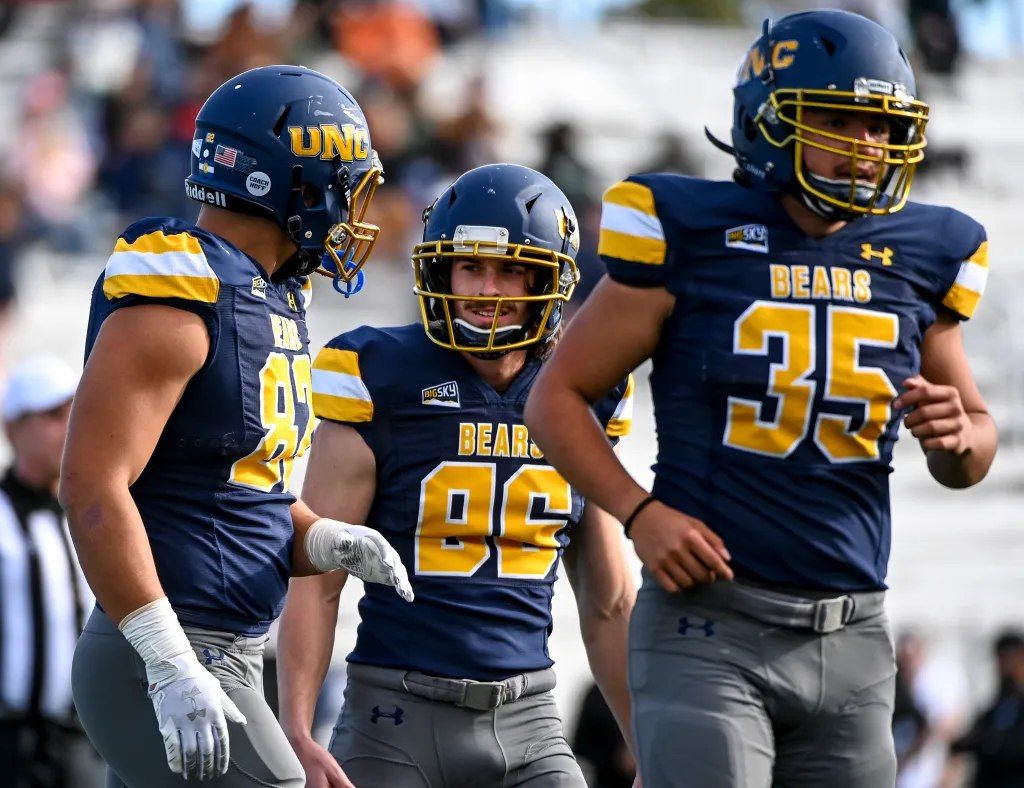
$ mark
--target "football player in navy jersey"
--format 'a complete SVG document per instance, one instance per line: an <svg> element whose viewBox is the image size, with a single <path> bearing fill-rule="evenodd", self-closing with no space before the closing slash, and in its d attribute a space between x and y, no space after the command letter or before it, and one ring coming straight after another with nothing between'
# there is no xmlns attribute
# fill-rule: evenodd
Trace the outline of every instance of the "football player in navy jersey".
<svg viewBox="0 0 1024 788"><path fill-rule="evenodd" d="M630 723L625 671L626 626L635 591L624 560L619 524L583 500L547 462L523 425L522 412L529 390L560 329L561 310L579 279L574 260L578 244L575 214L565 196L548 178L526 167L498 163L468 171L438 197L425 216L424 237L412 255L423 323L384 329L364 327L335 337L315 358L313 373L313 409L322 420L315 437L303 493L311 506L335 518L372 524L395 546L410 572L416 602L397 605L375 585L364 588L355 650L350 654L345 702L328 753L310 735L314 705L330 660L344 573L292 581L280 631L279 652L282 723L307 771L307 786L406 788L413 786L585 786L565 738L552 695L554 679L547 647L553 586L562 556L578 598L581 626L591 665L624 731ZM630 427L632 382L619 379L589 411L609 446Z"/></svg>
<svg viewBox="0 0 1024 788"><path fill-rule="evenodd" d="M889 31L856 14L825 10L792 14L768 26L743 59L736 87L732 146L738 166L736 182L716 182L665 174L634 176L612 187L604 197L600 251L609 271L564 337L531 394L526 422L550 460L585 495L622 520L646 569L631 625L630 674L636 744L645 786L893 786L896 767L891 731L895 666L883 605L890 536L888 473L900 421L921 442L932 476L947 487L967 487L983 479L996 452L996 430L968 367L959 324L974 313L988 274L984 228L955 209L906 202L916 166L923 157L928 106L916 98L912 68ZM651 382L658 436L654 489L650 495L633 481L607 447L588 410L604 389L648 357L653 360Z"/></svg>
<svg viewBox="0 0 1024 788"><path fill-rule="evenodd" d="M75 650L73 686L77 709L89 736L110 767L108 786L177 786L187 779L212 780L220 786L302 786L302 769L262 695L262 653L268 627L281 610L289 576L345 569L412 597L401 561L378 533L319 517L287 490L293 461L309 447L314 423L305 312L311 289L308 276L321 267L338 278L351 278L367 257L379 230L363 219L381 173L361 111L352 96L333 80L305 68L274 66L247 71L216 89L198 114L186 192L203 205L195 225L172 218L145 218L123 231L93 292L84 374L76 396L62 470L61 493L82 565L99 602Z"/></svg>

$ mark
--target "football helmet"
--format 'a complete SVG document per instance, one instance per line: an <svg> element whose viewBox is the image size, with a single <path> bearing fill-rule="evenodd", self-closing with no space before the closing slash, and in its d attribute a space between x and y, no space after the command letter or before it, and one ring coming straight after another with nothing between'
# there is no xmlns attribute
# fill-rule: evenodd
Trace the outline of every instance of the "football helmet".
<svg viewBox="0 0 1024 788"><path fill-rule="evenodd" d="M382 178L382 167L372 146L365 117L352 95L331 78L307 68L295 66L267 66L247 71L225 82L211 94L199 112L192 146L191 173L186 180L186 194L199 202L272 219L296 245L298 254L288 267L288 275L305 275L316 271L346 281L353 279L368 257L379 235L379 228L364 221L366 211Z"/></svg>
<svg viewBox="0 0 1024 788"><path fill-rule="evenodd" d="M412 261L415 278L414 292L419 298L423 325L430 339L443 347L492 358L514 350L550 341L561 321L563 305L569 300L580 277L574 260L580 243L577 219L567 197L550 179L533 169L513 164L491 164L468 171L443 192L423 214L424 227L423 240L413 248ZM452 261L461 258L491 258L495 256L536 268L528 295L518 297L452 293L451 283ZM454 303L459 301L486 302L496 305L492 324L485 329L472 325L455 314ZM498 326L503 303L528 302L530 318L522 325Z"/></svg>
<svg viewBox="0 0 1024 788"><path fill-rule="evenodd" d="M817 214L834 219L849 219L868 214L886 214L900 210L908 198L915 170L923 158L929 105L915 98L915 79L908 59L891 33L873 21L853 13L836 10L817 10L787 15L773 25L766 20L763 32L746 54L737 74L731 148L711 139L736 157L739 181L756 188L795 193ZM871 112L887 119L890 131L888 142L870 141L808 125L804 118L807 110ZM850 158L850 175L837 180L810 173L804 162L805 148L814 148Z"/></svg>

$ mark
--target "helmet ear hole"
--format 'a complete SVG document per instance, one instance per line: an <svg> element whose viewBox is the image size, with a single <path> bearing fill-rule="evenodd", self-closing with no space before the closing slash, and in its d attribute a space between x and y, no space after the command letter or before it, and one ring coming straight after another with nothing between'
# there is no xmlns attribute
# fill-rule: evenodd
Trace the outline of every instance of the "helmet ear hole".
<svg viewBox="0 0 1024 788"><path fill-rule="evenodd" d="M309 183L303 183L301 186L301 194L305 208L309 209L318 205L322 202L323 196L322 191L314 185Z"/></svg>

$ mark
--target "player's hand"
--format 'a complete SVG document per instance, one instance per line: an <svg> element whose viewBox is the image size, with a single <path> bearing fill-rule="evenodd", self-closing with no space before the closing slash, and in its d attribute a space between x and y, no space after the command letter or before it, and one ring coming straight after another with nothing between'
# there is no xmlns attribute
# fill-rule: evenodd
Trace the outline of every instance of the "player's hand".
<svg viewBox="0 0 1024 788"><path fill-rule="evenodd" d="M665 590L671 592L723 578L733 580L733 572L727 563L731 557L720 537L701 521L655 500L641 511L634 521L630 532L637 554Z"/></svg>
<svg viewBox="0 0 1024 788"><path fill-rule="evenodd" d="M309 736L302 739L289 740L303 767L306 780L305 784L306 788L356 788L344 773L341 767L335 759L329 752Z"/></svg>
<svg viewBox="0 0 1024 788"><path fill-rule="evenodd" d="M246 719L226 694L217 679L200 664L194 652L189 651L147 666L150 693L170 770L188 779L209 780L224 774L229 766L229 742L226 720L245 725Z"/></svg>
<svg viewBox="0 0 1024 788"><path fill-rule="evenodd" d="M329 519L321 518L310 527L305 539L305 547L311 563L322 572L344 569L365 582L383 583L394 587L399 595L408 602L413 602L414 596L407 572L398 554L381 534L370 528Z"/></svg>
<svg viewBox="0 0 1024 788"><path fill-rule="evenodd" d="M933 384L919 375L904 380L902 384L904 392L894 400L893 406L898 409L911 409L902 422L920 442L925 451L945 451L960 455L970 449L973 426L963 406L958 388L953 386Z"/></svg>

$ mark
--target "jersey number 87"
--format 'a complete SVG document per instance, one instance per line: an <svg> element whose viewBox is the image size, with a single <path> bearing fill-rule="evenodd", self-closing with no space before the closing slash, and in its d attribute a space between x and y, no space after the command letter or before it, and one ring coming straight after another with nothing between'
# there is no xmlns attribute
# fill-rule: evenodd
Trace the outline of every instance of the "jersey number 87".
<svg viewBox="0 0 1024 788"><path fill-rule="evenodd" d="M232 464L229 482L264 492L270 492L280 484L283 490L288 488L294 459L309 448L316 422L311 409L312 394L311 363L308 355L296 355L290 360L285 353L271 352L260 373L260 412L264 436L255 451ZM297 402L307 407L305 424L297 424Z"/></svg>

